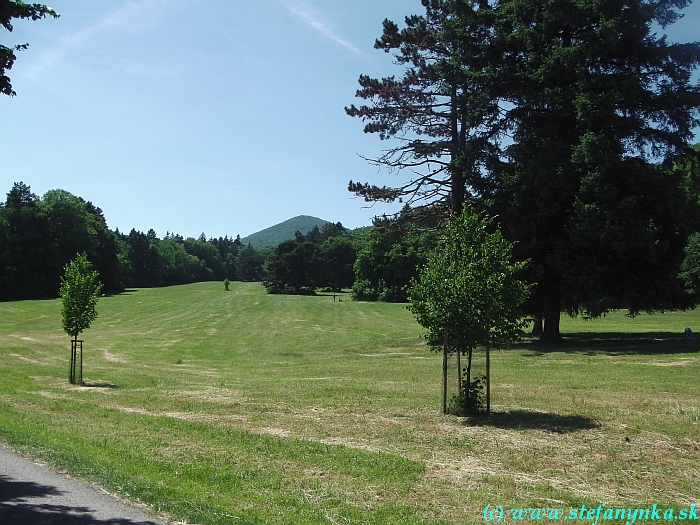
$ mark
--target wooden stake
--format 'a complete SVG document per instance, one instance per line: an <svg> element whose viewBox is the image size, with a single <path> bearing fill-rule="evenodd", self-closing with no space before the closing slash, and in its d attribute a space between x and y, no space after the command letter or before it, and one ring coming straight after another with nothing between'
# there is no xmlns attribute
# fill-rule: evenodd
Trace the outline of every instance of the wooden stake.
<svg viewBox="0 0 700 525"><path fill-rule="evenodd" d="M462 384L461 355L461 349L457 348L457 371L458 391L458 395L461 394L462 390Z"/></svg>
<svg viewBox="0 0 700 525"><path fill-rule="evenodd" d="M442 410L443 414L447 414L447 372L448 350L448 332L446 327L445 329L444 335L443 356L443 387L442 406Z"/></svg>
<svg viewBox="0 0 700 525"><path fill-rule="evenodd" d="M490 347L487 341L486 350L486 413L490 415Z"/></svg>

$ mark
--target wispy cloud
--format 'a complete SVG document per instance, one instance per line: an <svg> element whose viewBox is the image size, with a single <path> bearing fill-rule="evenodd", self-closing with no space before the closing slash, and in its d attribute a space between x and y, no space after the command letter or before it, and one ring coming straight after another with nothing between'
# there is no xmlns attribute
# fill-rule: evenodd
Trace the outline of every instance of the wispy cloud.
<svg viewBox="0 0 700 525"><path fill-rule="evenodd" d="M325 22L307 5L300 3L292 4L283 0L282 3L294 16L327 38L355 53L360 55L364 54L359 49L339 35Z"/></svg>
<svg viewBox="0 0 700 525"><path fill-rule="evenodd" d="M29 70L28 75L34 75L39 74L48 68L54 67L67 55L76 50L93 44L95 40L103 39L107 35L117 32L123 33L125 32L144 33L159 24L163 14L167 7L167 2L163 0L142 0L128 2L114 9L93 25L74 33L65 35L57 40L53 48L43 53Z"/></svg>

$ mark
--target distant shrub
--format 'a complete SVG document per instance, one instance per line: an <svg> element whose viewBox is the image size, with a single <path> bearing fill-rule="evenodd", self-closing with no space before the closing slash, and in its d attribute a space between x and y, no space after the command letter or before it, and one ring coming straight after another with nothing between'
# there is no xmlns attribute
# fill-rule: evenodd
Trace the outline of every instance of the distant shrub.
<svg viewBox="0 0 700 525"><path fill-rule="evenodd" d="M352 299L360 301L376 301L378 293L375 288L372 286L370 281L365 279L357 280L353 285L351 295Z"/></svg>

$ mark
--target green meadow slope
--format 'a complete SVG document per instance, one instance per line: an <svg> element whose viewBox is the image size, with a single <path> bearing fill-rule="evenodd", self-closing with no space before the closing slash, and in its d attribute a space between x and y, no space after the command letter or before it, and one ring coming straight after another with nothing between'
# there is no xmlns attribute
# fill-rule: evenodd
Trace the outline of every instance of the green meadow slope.
<svg viewBox="0 0 700 525"><path fill-rule="evenodd" d="M419 338L420 330L402 304L334 302L332 296L303 297L267 295L259 283L233 283L231 292L212 282L166 288L134 290L99 301L97 322L85 334L84 387L67 383L69 339L61 330L59 300L0 302L0 440L16 450L99 484L125 498L149 503L155 510L190 523L310 523L480 523L486 504L508 507L554 507L653 504L679 507L700 501L700 358L696 350L682 348L684 326L700 327L700 314L693 312L629 319L617 313L596 321L562 320L568 342L556 347L525 343L493 353L493 418L471 421L439 414L441 357L429 352Z"/></svg>

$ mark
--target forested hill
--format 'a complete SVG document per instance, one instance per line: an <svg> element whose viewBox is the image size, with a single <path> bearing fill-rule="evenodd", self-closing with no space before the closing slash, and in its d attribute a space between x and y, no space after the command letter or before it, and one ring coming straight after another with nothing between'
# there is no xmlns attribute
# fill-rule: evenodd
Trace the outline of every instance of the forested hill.
<svg viewBox="0 0 700 525"><path fill-rule="evenodd" d="M275 246L286 240L290 240L295 238L295 232L298 231L305 235L316 226L320 229L329 222L316 217L304 215L300 215L257 232L241 239L243 245L251 244L253 248L258 249L262 247Z"/></svg>

